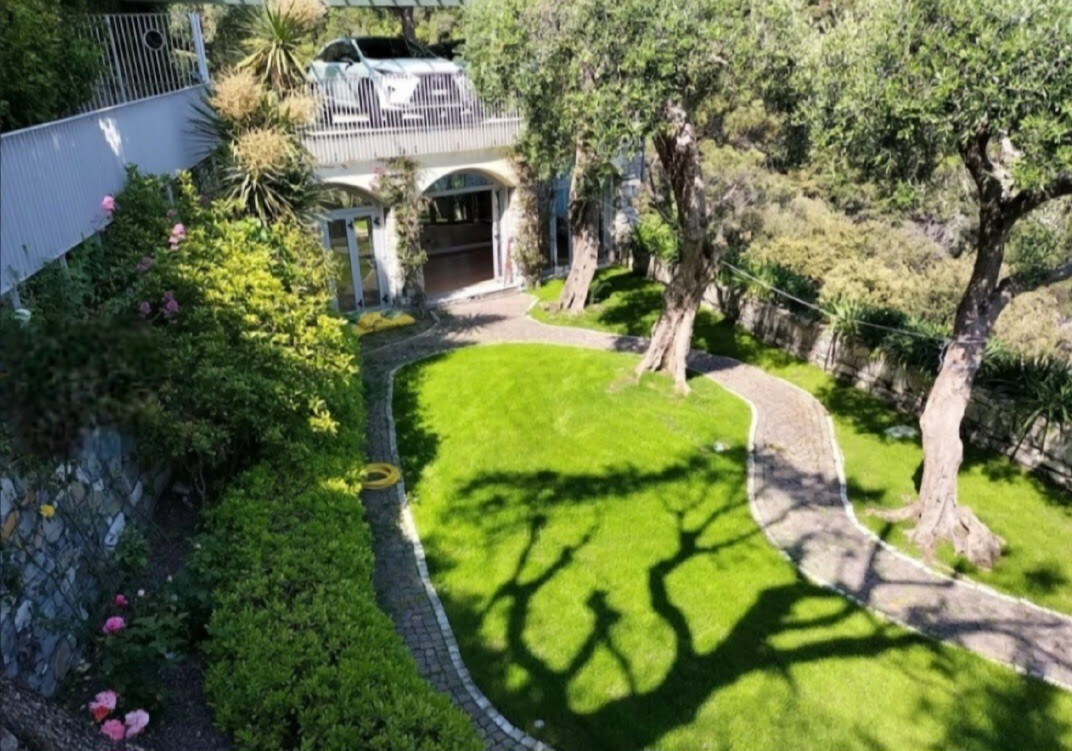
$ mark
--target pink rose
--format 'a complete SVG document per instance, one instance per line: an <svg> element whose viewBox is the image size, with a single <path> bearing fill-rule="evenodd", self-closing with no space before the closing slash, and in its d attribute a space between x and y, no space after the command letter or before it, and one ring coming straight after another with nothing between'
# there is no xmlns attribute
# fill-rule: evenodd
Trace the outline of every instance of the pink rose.
<svg viewBox="0 0 1072 751"><path fill-rule="evenodd" d="M114 742L122 741L126 736L126 731L123 723L116 719L112 719L104 722L101 726L101 733Z"/></svg>
<svg viewBox="0 0 1072 751"><path fill-rule="evenodd" d="M106 217L111 217L115 210L116 205L114 197L111 195L105 195L102 200L100 206L102 211Z"/></svg>
<svg viewBox="0 0 1072 751"><path fill-rule="evenodd" d="M154 259L150 256L147 255L142 257L136 267L137 272L146 273L154 264Z"/></svg>
<svg viewBox="0 0 1072 751"><path fill-rule="evenodd" d="M124 719L125 721L126 737L131 738L141 734L149 723L150 717L148 713L144 710L139 709L126 714Z"/></svg>
<svg viewBox="0 0 1072 751"><path fill-rule="evenodd" d="M110 635L120 632L125 629L126 625L125 620L119 616L113 616L106 620L102 627L102 633Z"/></svg>
<svg viewBox="0 0 1072 751"><path fill-rule="evenodd" d="M122 594L120 593L115 595L113 602L116 607L125 607L128 603L128 599Z"/></svg>
<svg viewBox="0 0 1072 751"><path fill-rule="evenodd" d="M151 307L148 302L143 300L138 307L139 314L143 317L148 317L151 312Z"/></svg>
<svg viewBox="0 0 1072 751"><path fill-rule="evenodd" d="M90 711L95 721L99 723L111 712L115 709L117 702L117 694L113 691L109 690L98 693L89 704Z"/></svg>

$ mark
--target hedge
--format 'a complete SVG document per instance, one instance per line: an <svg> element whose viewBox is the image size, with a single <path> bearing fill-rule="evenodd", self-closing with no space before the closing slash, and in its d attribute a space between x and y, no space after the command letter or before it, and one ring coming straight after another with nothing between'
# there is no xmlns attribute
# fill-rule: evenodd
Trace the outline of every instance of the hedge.
<svg viewBox="0 0 1072 751"><path fill-rule="evenodd" d="M243 475L210 513L199 565L210 577L215 599L205 651L209 661L205 689L218 723L233 735L238 748L271 751L298 749L305 751L475 751L482 746L466 716L419 676L415 661L376 602L372 582L373 559L371 533L358 498L358 437L351 431L341 431L332 448L325 441L316 459L303 461L300 467L262 464Z"/></svg>

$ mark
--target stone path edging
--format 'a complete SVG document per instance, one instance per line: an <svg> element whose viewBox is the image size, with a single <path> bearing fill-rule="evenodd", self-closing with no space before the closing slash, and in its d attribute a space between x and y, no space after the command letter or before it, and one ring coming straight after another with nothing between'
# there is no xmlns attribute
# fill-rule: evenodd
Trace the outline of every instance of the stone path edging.
<svg viewBox="0 0 1072 751"><path fill-rule="evenodd" d="M736 360L693 350L689 368L708 377L749 405L751 412L747 478L750 512L773 547L809 580L898 625L936 641L959 646L1000 664L1072 692L1072 617L996 591L979 583L938 572L885 542L859 521L848 497L843 460L830 414L804 389ZM394 489L365 494L376 539L377 590L427 678L469 713L491 751L522 749L552 750L510 723L478 689L465 666L444 609L430 578L424 553L406 497L404 481ZM369 400L371 459L400 463L392 405L394 376L401 367L473 344L544 343L632 352L642 351L645 340L574 327L556 326L532 319L520 295L447 306L459 317L446 323L438 318L431 329L364 354L369 383L385 385L385 393ZM764 412L744 391L758 388L762 396L771 396Z"/></svg>

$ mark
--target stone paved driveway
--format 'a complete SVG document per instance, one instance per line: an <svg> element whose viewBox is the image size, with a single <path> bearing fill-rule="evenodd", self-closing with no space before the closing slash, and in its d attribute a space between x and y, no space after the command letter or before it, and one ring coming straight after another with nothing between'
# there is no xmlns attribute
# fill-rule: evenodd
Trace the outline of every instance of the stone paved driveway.
<svg viewBox="0 0 1072 751"><path fill-rule="evenodd" d="M902 625L1072 690L1072 619L965 581L951 579L886 546L857 522L845 495L840 456L829 417L819 402L805 392L756 368L731 359L693 350L689 366L751 403L753 411L753 457L749 491L752 513L770 541L809 578ZM376 543L375 583L380 600L417 659L421 673L469 713L490 751L546 748L504 719L470 680L438 597L430 583L420 543L406 504L404 483L395 488L363 494ZM497 342L541 342L636 353L643 352L644 340L575 328L547 326L525 316L532 298L516 295L450 306L439 325L419 336L364 354L368 403L370 460L399 463L390 406L392 374L401 365L460 347Z"/></svg>

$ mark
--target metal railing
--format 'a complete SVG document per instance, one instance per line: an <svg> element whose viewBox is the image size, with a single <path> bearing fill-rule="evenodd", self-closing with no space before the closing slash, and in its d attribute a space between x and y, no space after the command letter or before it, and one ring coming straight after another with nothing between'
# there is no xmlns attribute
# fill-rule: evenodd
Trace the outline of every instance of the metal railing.
<svg viewBox="0 0 1072 751"><path fill-rule="evenodd" d="M138 13L94 15L90 18L86 33L101 46L102 72L89 101L76 108L75 113L88 112L176 91L193 85L208 83L208 73L200 19L197 13Z"/></svg>
<svg viewBox="0 0 1072 751"><path fill-rule="evenodd" d="M401 156L418 156L512 146L516 142L520 129L520 118L513 112L491 108L480 101L463 75L446 73L411 76L381 76L375 79L363 76L349 76L312 82L307 85L307 93L317 102L316 121L303 133L303 143L321 165L338 165L371 161Z"/></svg>

